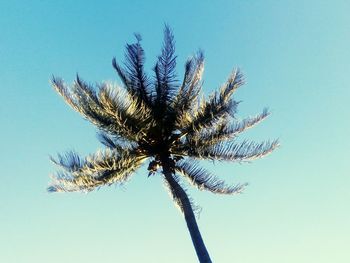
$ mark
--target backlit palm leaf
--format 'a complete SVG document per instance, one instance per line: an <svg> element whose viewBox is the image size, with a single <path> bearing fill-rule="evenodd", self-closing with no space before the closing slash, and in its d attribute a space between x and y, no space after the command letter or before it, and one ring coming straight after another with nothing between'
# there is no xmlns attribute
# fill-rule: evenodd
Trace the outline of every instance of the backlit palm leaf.
<svg viewBox="0 0 350 263"><path fill-rule="evenodd" d="M172 31L166 26L164 32L164 40L161 52L154 67L155 76L153 80L148 77L144 69L145 57L140 35L136 34L136 43L126 45L125 60L121 66L114 57L112 63L122 82L122 87L108 83L99 84L95 87L84 81L78 76L72 85L66 85L60 78L52 77L52 84L54 88L72 108L97 127L99 140L107 148L83 158L74 152L70 152L51 159L60 169L52 178L48 191L53 192L90 191L105 185L125 182L144 161L148 160L149 175L154 175L161 168L164 181L174 201L183 212L199 258L201 262L211 262L200 234L193 211L194 204L182 186L180 174L198 189L220 194L236 194L242 191L246 184L228 185L202 168L196 160L217 160L237 162L249 161L263 157L272 152L278 145L278 141L269 141L258 143L246 140L237 141L237 136L265 119L269 114L266 109L259 115L239 121L236 115L238 103L233 97L234 92L245 82L242 73L237 69L232 72L227 81L220 89L206 99L202 93L202 77L204 69L204 56L202 50L186 62L183 80L178 83L175 70L176 64L175 43Z"/></svg>
<svg viewBox="0 0 350 263"><path fill-rule="evenodd" d="M69 191L91 191L98 187L105 185L110 185L114 183L121 183L127 180L127 179L141 164L144 159L142 156L135 155L129 151L118 152L111 150L106 150L96 154L87 156L86 158L82 159L74 152L69 152L64 155L58 155L58 159L50 158L54 163L62 168L63 171L57 172L56 176L53 176L53 181L48 190L52 192Z"/></svg>

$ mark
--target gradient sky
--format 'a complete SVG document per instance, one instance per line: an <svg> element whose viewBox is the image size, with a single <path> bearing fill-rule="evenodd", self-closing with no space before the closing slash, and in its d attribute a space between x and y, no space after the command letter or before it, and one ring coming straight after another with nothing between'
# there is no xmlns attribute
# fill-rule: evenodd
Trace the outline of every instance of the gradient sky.
<svg viewBox="0 0 350 263"><path fill-rule="evenodd" d="M349 158L350 152L349 134L350 64L350 1L342 1L87 1L71 1L0 1L0 30L0 124L0 163L0 262L5 263L150 262L196 262L196 256L183 218L170 199L159 176L147 178L146 168L140 169L125 186L104 188L86 195L78 193L48 194L45 190L49 181L49 174L56 170L47 157L72 148L84 155L100 148L94 127L67 106L48 84L53 73L71 82L77 72L86 80L93 83L105 80L119 81L111 65L112 56L122 60L125 42L134 41L133 32L142 33L148 69L152 67L161 47L163 24L168 22L175 33L178 58L178 72L182 74L184 61L199 48L205 50L206 58L204 85L206 94L219 87L226 79L233 67L240 66L248 81L235 95L240 100L239 117L254 115L268 105L272 112L268 120L241 136L258 140L279 138L282 146L269 157L244 165L223 163L207 166L229 183L247 182L251 185L240 196L219 196L191 189L190 195L202 209L198 222L213 262L262 263L309 263L350 262Z"/></svg>

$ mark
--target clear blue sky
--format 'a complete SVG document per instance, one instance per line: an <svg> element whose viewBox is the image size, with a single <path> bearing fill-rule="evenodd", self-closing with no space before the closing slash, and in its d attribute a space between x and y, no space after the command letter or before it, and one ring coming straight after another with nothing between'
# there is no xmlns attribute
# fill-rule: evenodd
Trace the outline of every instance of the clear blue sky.
<svg viewBox="0 0 350 263"><path fill-rule="evenodd" d="M182 216L172 203L159 177L147 178L145 169L140 169L125 187L111 187L87 194L47 194L45 189L49 181L48 174L56 170L49 162L48 155L73 149L83 154L93 152L100 146L96 139L94 127L69 108L50 86L48 81L53 73L71 82L78 71L86 81L118 80L111 66L112 57L122 58L125 43L133 40L133 32L141 32L147 57L147 65L150 70L161 47L163 25L166 21L173 28L177 42L178 66L181 74L186 58L201 47L206 53L205 90L207 94L222 84L234 66L240 66L247 77L247 84L237 92L236 98L243 101L240 106L239 117L256 114L265 106L269 106L273 114L268 120L241 136L258 140L279 138L283 146L270 156L250 164L239 165L222 163L212 166L212 170L228 182L246 182L251 183L243 195L235 196L221 196L190 190L192 197L203 209L198 220L203 236L214 262L261 263L309 263L350 262L349 157L350 111L348 103L350 98L350 1L100 1L1 1L0 6L0 124L0 163L0 263L146 262L196 262L196 256Z"/></svg>

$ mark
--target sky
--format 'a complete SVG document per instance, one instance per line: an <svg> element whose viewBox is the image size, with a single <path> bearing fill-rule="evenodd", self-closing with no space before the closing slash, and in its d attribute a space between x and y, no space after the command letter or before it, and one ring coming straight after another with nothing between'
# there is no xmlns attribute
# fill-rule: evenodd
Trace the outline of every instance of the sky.
<svg viewBox="0 0 350 263"><path fill-rule="evenodd" d="M125 44L134 41L133 32L141 33L147 60L146 64L149 74L161 47L164 22L173 28L176 40L178 71L180 77L186 60L200 48L205 51L204 93L208 94L223 84L234 67L241 67L248 83L237 91L235 98L242 101L238 113L240 118L257 114L267 105L272 113L267 120L240 136L258 141L278 138L281 144L280 148L266 158L245 164L227 163L203 164L228 183L250 183L243 194L234 196L219 196L189 188L189 193L201 210L198 216L198 223L213 262L262 263L350 262L349 164L350 148L349 135L350 63L350 1L271 1L182 1L16 1L0 1L0 136L0 262L8 263L145 262L196 262L196 256L184 219L169 197L160 176L147 178L146 167L140 168L127 185L107 187L87 194L79 193L50 194L45 191L51 174L57 169L49 162L49 156L73 149L84 155L102 147L96 139L96 129L65 104L50 86L49 80L53 74L71 83L78 72L87 82L113 81L120 83L111 65L112 58L123 59Z"/></svg>

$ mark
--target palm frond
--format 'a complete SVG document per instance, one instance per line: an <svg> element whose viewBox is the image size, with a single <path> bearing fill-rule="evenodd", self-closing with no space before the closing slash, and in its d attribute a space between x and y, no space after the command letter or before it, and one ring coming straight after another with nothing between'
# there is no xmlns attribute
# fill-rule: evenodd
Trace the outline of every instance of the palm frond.
<svg viewBox="0 0 350 263"><path fill-rule="evenodd" d="M241 86L245 83L243 75L239 69L240 68L237 68L233 70L226 83L221 87L220 92L220 100L224 102L225 102L229 101L234 92Z"/></svg>
<svg viewBox="0 0 350 263"><path fill-rule="evenodd" d="M154 69L156 77L155 87L156 93L156 102L155 102L158 107L163 105L163 107L167 104L171 102L171 99L175 91L176 85L176 71L175 73L176 66L175 43L174 37L171 29L167 26L165 26L164 33L164 40L162 50Z"/></svg>
<svg viewBox="0 0 350 263"><path fill-rule="evenodd" d="M141 37L139 34L135 34L137 42L132 44L126 44L126 51L125 55L124 68L122 68L113 58L113 65L124 84L128 92L132 95L136 95L136 97L140 99L147 104L149 103L150 92L149 90L149 81L147 76L144 71L145 56L144 51L141 45Z"/></svg>
<svg viewBox="0 0 350 263"><path fill-rule="evenodd" d="M187 135L188 143L201 147L214 145L220 142L226 141L234 138L246 130L256 125L268 117L270 113L268 111L266 107L261 113L253 117L246 118L241 121L235 121L231 124L229 120L223 120L208 128L201 129L190 136Z"/></svg>
<svg viewBox="0 0 350 263"><path fill-rule="evenodd" d="M112 134L109 134L103 131L99 131L97 134L97 137L100 142L108 148L115 151L120 152L124 149L133 150L137 148L137 143L133 142L134 141L129 141L125 138L124 137Z"/></svg>
<svg viewBox="0 0 350 263"><path fill-rule="evenodd" d="M62 155L63 154L58 154L57 159L56 159L52 156L49 157L52 163L53 162L55 165L59 166L69 172L72 172L77 170L81 168L84 164L84 160L82 160L78 154L74 151L69 151Z"/></svg>
<svg viewBox="0 0 350 263"><path fill-rule="evenodd" d="M183 135L185 135L188 137L194 136L195 134L204 130L209 129L223 121L227 120L229 116L229 113L235 111L238 104L238 102L231 100L228 102L223 101L215 94L206 101L201 103L197 112L195 112L191 115L192 114L183 115L187 120L182 119L180 129Z"/></svg>
<svg viewBox="0 0 350 263"><path fill-rule="evenodd" d="M100 86L99 95L99 99L104 111L114 116L117 120L120 126L128 127L134 133L139 133L145 130L149 129L150 126L154 125L153 118L151 110L143 101L138 99L135 95L125 92L116 86L110 85L105 83Z"/></svg>
<svg viewBox="0 0 350 263"><path fill-rule="evenodd" d="M235 142L220 142L212 146L204 147L200 145L191 145L188 150L188 154L194 158L205 159L242 162L243 161L251 161L255 159L261 158L271 153L275 149L279 146L278 140L271 141L267 141L259 143L254 142L245 140L245 141L237 143Z"/></svg>
<svg viewBox="0 0 350 263"><path fill-rule="evenodd" d="M202 51L198 51L198 53L187 61L185 65L185 69L184 78L172 105L171 106L175 112L174 120L177 124L178 127L182 127L185 124L189 123L192 119L193 113L196 111L196 107L198 103L198 97L200 93L202 85L202 77L204 69L204 55Z"/></svg>
<svg viewBox="0 0 350 263"><path fill-rule="evenodd" d="M239 70L237 69L233 71L225 85L223 85L219 92L215 92L210 96L208 100L202 99L200 106L197 112L193 116L192 120L187 123L181 121L179 126L184 134L192 134L203 129L209 128L219 121L228 117L226 116L229 115L234 116L237 107L239 103L231 98L234 92L237 88L243 84L243 76Z"/></svg>
<svg viewBox="0 0 350 263"><path fill-rule="evenodd" d="M70 106L75 110L78 112L82 112L81 111L74 97L70 91L68 86L66 85L62 79L58 77L52 76L51 82L52 86L57 93L60 94L67 103Z"/></svg>
<svg viewBox="0 0 350 263"><path fill-rule="evenodd" d="M67 86L60 78L53 77L52 84L54 88L64 99L72 108L84 116L88 120L101 129L107 130L110 129L115 125L113 120L114 116L107 115L102 109L95 97L92 95L94 91L88 86L84 84L78 76L77 79L71 87Z"/></svg>
<svg viewBox="0 0 350 263"><path fill-rule="evenodd" d="M73 87L75 91L76 94L83 94L87 97L97 105L99 105L99 101L95 90L93 86L91 85L90 85L80 78L78 74L76 76L76 80Z"/></svg>
<svg viewBox="0 0 350 263"><path fill-rule="evenodd" d="M235 70L231 75L228 80L226 84L220 89L220 92L215 92L210 96L208 100L202 99L201 103L198 110L192 114L192 117L187 115L185 120L183 117L178 126L181 127L180 129L184 135L192 136L196 132L209 128L223 120L228 119L228 116L234 116L239 102L235 101L231 97L234 92L239 86L243 84L243 77L239 70Z"/></svg>
<svg viewBox="0 0 350 263"><path fill-rule="evenodd" d="M187 161L181 161L176 164L176 171L186 177L192 185L196 186L200 190L206 190L218 194L237 194L242 192L244 188L247 184L240 184L232 186L226 185L224 181L219 179L203 168L198 166L198 162L192 160L191 162Z"/></svg>
<svg viewBox="0 0 350 263"><path fill-rule="evenodd" d="M188 104L191 104L192 99L196 98L200 91L201 87L201 83L204 70L204 54L202 50L199 50L196 55L191 58L186 62L185 67L184 79L178 93L179 99L184 102L180 104L188 108Z"/></svg>
<svg viewBox="0 0 350 263"><path fill-rule="evenodd" d="M132 91L132 88L131 81L128 77L128 75L126 71L117 61L115 57L112 60L112 65L116 71L119 77L123 83L125 88Z"/></svg>
<svg viewBox="0 0 350 263"><path fill-rule="evenodd" d="M246 118L239 122L235 122L229 130L230 130L231 136L235 136L243 132L248 129L249 129L258 124L268 117L270 114L270 113L267 108L264 108L262 112L262 113L259 114L253 117L250 117Z"/></svg>
<svg viewBox="0 0 350 263"><path fill-rule="evenodd" d="M61 79L54 78L52 82L55 89L65 100L70 106L81 114L101 130L118 134L129 140L134 141L144 133L144 129L146 129L152 124L151 111L142 101L137 100L136 96L123 91L117 86L104 83L100 85L98 95L92 86L87 84L77 75L77 79L71 87L66 86Z"/></svg>
<svg viewBox="0 0 350 263"><path fill-rule="evenodd" d="M101 186L124 182L128 179L129 175L139 167L144 159L144 157L136 155L129 151L117 152L109 149L90 155L83 159L81 159L75 152L68 152L64 155L58 155L57 160L51 157L52 162L62 168L62 170L57 172L55 176L52 176L52 182L48 189L51 192L61 192L82 191L89 192Z"/></svg>
<svg viewBox="0 0 350 263"><path fill-rule="evenodd" d="M121 147L118 142L114 136L112 136L104 132L99 132L97 135L98 139L102 144L111 149L113 149Z"/></svg>
<svg viewBox="0 0 350 263"><path fill-rule="evenodd" d="M107 130L115 126L116 116L114 112L110 113L105 111L103 105L100 100L100 99L97 95L95 90L93 86L86 83L77 75L77 77L70 89L72 93L75 98L78 105L81 113L90 121L98 127L102 129Z"/></svg>

